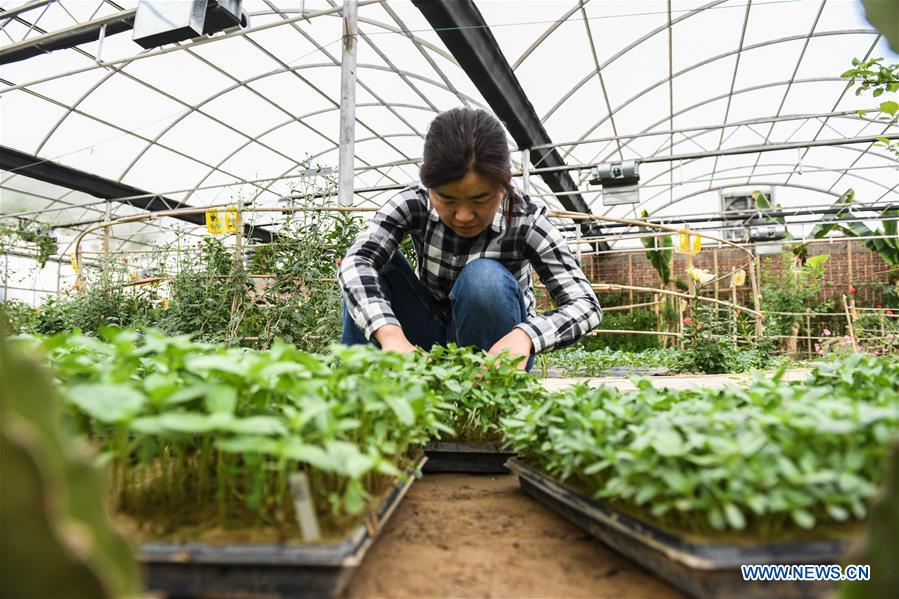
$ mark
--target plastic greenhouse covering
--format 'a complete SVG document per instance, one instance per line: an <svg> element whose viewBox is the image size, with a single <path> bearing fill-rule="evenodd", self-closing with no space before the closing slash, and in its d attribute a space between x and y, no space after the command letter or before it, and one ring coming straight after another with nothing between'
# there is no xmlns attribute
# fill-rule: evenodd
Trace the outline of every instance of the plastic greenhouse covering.
<svg viewBox="0 0 899 599"><path fill-rule="evenodd" d="M877 101L868 94L857 96L841 76L853 60L882 56L890 63L898 59L865 18L860 4L830 0L717 0L706 2L525 1L512 3L495 0L475 2L545 130L569 167L622 160L641 160L639 205L604 206L601 187L589 184L589 169L570 172L593 212L626 219L645 210L656 217L715 214L722 189L771 188L783 208L825 207L851 187L859 202L887 205L899 199L897 158L868 139L897 132L897 128L875 117ZM7 148L197 207L226 204L237 198L256 206L277 206L310 167L337 169L342 23L339 2L244 0L249 27L147 50L134 43L130 31L0 66L0 144ZM359 2L355 128L355 205L380 206L393 190L364 190L414 182L427 125L436 113L459 105L492 109L413 2ZM24 214L56 226L62 255L85 225L106 218L105 200L13 171L0 171L2 215ZM0 20L0 44L6 48L138 6L133 0L56 0ZM112 250L140 249L171 239L177 230L202 236L203 228L166 218L114 227ZM538 176L529 177L530 192L551 207L562 207ZM720 150L793 144L777 151L716 155ZM806 215L788 223L794 237L807 233L815 217ZM112 201L111 219L141 213L137 208ZM515 171L521 170L522 150L510 139ZM100 234L85 239L84 250L99 250ZM34 2L0 1L5 12ZM841 143L800 146L827 140Z"/></svg>

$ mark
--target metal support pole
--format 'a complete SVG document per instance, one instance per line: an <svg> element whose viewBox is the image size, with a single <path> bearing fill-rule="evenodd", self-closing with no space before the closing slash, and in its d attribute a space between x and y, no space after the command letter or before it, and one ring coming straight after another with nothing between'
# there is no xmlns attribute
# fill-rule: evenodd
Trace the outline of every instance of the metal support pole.
<svg viewBox="0 0 899 599"><path fill-rule="evenodd" d="M10 256L7 252L4 256L4 263L3 286L3 294L2 301L8 301L8 294L9 260Z"/></svg>
<svg viewBox="0 0 899 599"><path fill-rule="evenodd" d="M111 201L107 199L105 207L105 213L103 235L103 266L102 270L103 274L104 286L108 286L109 282L110 239L111 235L110 231L111 211Z"/></svg>
<svg viewBox="0 0 899 599"><path fill-rule="evenodd" d="M583 268L582 255L582 244L580 243L582 234L581 231L581 227L577 226L575 230L577 245L577 260L579 265Z"/></svg>
<svg viewBox="0 0 899 599"><path fill-rule="evenodd" d="M530 165L529 150L523 149L521 152L522 179L522 192L526 195L530 193L529 184L529 169Z"/></svg>
<svg viewBox="0 0 899 599"><path fill-rule="evenodd" d="M228 338L229 342L235 338L238 332L240 320L237 316L237 311L240 306L241 300L244 293L243 287L238 283L238 277L244 274L243 259L244 254L243 249L243 199L239 198L236 205L236 223L234 254L234 260L232 272L233 278L231 282L232 290L232 302L230 312L230 321L228 331Z"/></svg>
<svg viewBox="0 0 899 599"><path fill-rule="evenodd" d="M757 266L757 261L760 268L760 260L757 254L754 259L749 261L749 274L752 292L753 306L754 310L759 314L756 318L755 323L755 331L756 337L761 337L764 333L763 317L761 315L761 295L757 278L757 274L760 270Z"/></svg>
<svg viewBox="0 0 899 599"><path fill-rule="evenodd" d="M357 7L359 0L344 0L343 9L343 38L341 72L341 86L338 179L338 205L349 206L353 205L353 173L354 157L356 86Z"/></svg>

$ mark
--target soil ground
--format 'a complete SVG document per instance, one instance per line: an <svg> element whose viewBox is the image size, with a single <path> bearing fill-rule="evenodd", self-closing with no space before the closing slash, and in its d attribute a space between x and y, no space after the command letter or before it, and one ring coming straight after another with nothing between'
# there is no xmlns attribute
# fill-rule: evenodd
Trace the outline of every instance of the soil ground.
<svg viewBox="0 0 899 599"><path fill-rule="evenodd" d="M352 580L345 594L346 598L430 597L639 598L670 599L684 597L679 591L619 555L522 492L514 475L429 474L414 484Z"/></svg>

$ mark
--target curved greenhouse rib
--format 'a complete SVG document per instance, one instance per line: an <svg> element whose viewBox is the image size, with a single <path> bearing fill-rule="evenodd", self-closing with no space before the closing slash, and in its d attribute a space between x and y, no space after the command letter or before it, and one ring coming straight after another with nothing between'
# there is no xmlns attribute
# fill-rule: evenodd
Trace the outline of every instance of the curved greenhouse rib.
<svg viewBox="0 0 899 599"><path fill-rule="evenodd" d="M724 184L707 189L693 191L678 197L671 201L651 211L647 211L650 217L656 215L659 211L699 195L738 187L747 187L743 184ZM782 182L766 181L757 181L753 184L761 186L784 187L802 189L836 197L841 195L824 188L810 185L795 183L786 184Z"/></svg>
<svg viewBox="0 0 899 599"><path fill-rule="evenodd" d="M565 22L580 8L588 4L590 0L578 0L578 2L561 17L557 20L538 37L519 57L511 66L514 72L540 44L560 26Z"/></svg>
<svg viewBox="0 0 899 599"><path fill-rule="evenodd" d="M878 33L862 60L867 60L876 47L881 37ZM839 105L843 98L850 88L852 81L846 83L845 87L835 102L833 110ZM822 132L827 123L826 117L815 136L816 138ZM800 155L799 162L801 163L809 151L807 150ZM786 181L789 181L793 176L789 176Z"/></svg>
<svg viewBox="0 0 899 599"><path fill-rule="evenodd" d="M633 42L612 56L600 66L600 70L604 69L621 57L644 42L650 39L670 26L667 22L665 25L656 28ZM596 71L589 73L569 90L548 112L543 115L540 121L545 121L557 111L561 105L565 102L595 75ZM727 0L714 0L675 19L671 22L671 26L687 19L701 13L708 8L724 3Z"/></svg>
<svg viewBox="0 0 899 599"><path fill-rule="evenodd" d="M196 105L191 112L183 115L174 121L156 136L154 143L178 123L194 111L207 116L201 111L200 107L229 92L253 82L264 78L282 73L317 68L339 68L339 64L317 63L305 65L297 65L285 69L281 68L251 77L214 94ZM441 83L429 78L412 73L407 73L410 77L418 79L441 88L446 89ZM148 146L134 158L122 174L121 178L125 176L135 164L152 146ZM392 72L389 68L378 65L358 64L357 69L371 69ZM325 140L333 142L329 137L319 133ZM374 134L378 133L363 123L362 124ZM309 84L314 89L324 95L319 89ZM249 137L244 133L239 133L244 137Z"/></svg>
<svg viewBox="0 0 899 599"><path fill-rule="evenodd" d="M790 78L791 83L795 79L812 38L808 37L804 42L801 50ZM775 117L779 117L783 109L792 86L790 83L785 90L778 107ZM810 31L813 33L817 27L826 4L826 0L822 0ZM773 122L769 127L767 134L765 136L765 144L769 141L770 137L774 130ZM757 159L753 166L753 170L750 176L755 173L755 169L760 161Z"/></svg>
<svg viewBox="0 0 899 599"><path fill-rule="evenodd" d="M177 98L158 88L147 83L140 79L135 77L120 68L104 77L95 84L70 107L77 107L80 103L105 82L116 73L120 72L121 74L138 83L145 86L175 102L180 104L190 111L195 107ZM417 48L423 45L428 47L450 61L455 62L452 57L443 51L429 43L414 36L411 36ZM56 124L47 134L39 146L38 151L43 147L57 129L59 128L71 111L70 109L62 116ZM379 27L399 33L399 31L392 28L388 25L368 19L360 19L363 21L368 22ZM223 126L243 135L243 134L216 118L209 115L202 111L200 113ZM313 132L318 134L328 141L333 142L330 137L319 132L309 127ZM455 88L448 84L448 91L459 96L462 96ZM263 100L271 102L266 98L251 88L247 87L250 91L263 99ZM207 64L210 63L192 52L188 53ZM257 138L253 138L248 143L241 146L238 149L245 147L260 137L258 135ZM277 154L279 154L276 149L268 147L264 144L260 144ZM265 52L265 49L261 47L248 37L247 39L251 42ZM166 149L174 151L169 147L157 142L157 145ZM209 172L203 179L200 184L208 178L213 173ZM305 83L317 91L322 92L304 80ZM281 154L286 160L292 160L291 157ZM443 75L435 65L435 67L444 79L446 81L445 75ZM127 173L127 171L120 175L120 181ZM209 66L222 72L222 71L215 66L210 64ZM217 170L221 163L218 164L215 170ZM90 115L83 114L90 119ZM188 115L184 114L181 118L183 118ZM271 57L275 60L279 60L275 57ZM229 173L225 173L230 176L234 176ZM275 108L280 108L276 104ZM398 114L398 118L403 119ZM417 88L412 87L418 92ZM401 76L406 77L402 73ZM223 73L227 76L229 74ZM233 152L232 154L228 156L233 156ZM225 90L226 92L231 90ZM382 101L382 105L384 105Z"/></svg>
<svg viewBox="0 0 899 599"><path fill-rule="evenodd" d="M194 190L189 192L184 201L190 198L195 191L199 191L205 181L216 172L225 172L219 170L222 165L242 150L261 138L275 131L291 124L313 116L330 112L339 111L339 106L334 106L314 111L289 119L262 132L254 138L248 140L237 147L220 161L215 167L200 180ZM260 186L251 201L255 201L261 194L270 190L271 184L264 186ZM393 104L405 108L429 111L429 108L408 104ZM381 107L381 103L363 103L357 104L357 108L376 107ZM320 132L314 131L329 141L333 141ZM409 133L404 135L422 137L417 133ZM300 163L296 162L287 172L294 169ZM392 134L384 137L396 137L400 134ZM326 151L332 151L338 147L336 145ZM312 129L308 124L303 126ZM284 180L282 175L278 180ZM242 181L235 181L236 185ZM361 162L366 163L360 158Z"/></svg>
<svg viewBox="0 0 899 599"><path fill-rule="evenodd" d="M389 31L408 37L418 51L444 82L447 86L462 102L464 106L470 107L470 105L463 95L457 90L448 77L438 65L431 55L425 51L425 47L437 53L454 65L459 66L455 58L449 53L431 44L412 34L398 15L390 8L389 4L385 3L380 5L396 23L398 27L394 28L384 23L359 18L361 21L379 26Z"/></svg>
<svg viewBox="0 0 899 599"><path fill-rule="evenodd" d="M753 180L748 182L738 181L722 183L713 189L704 189L689 193L686 198L694 197L706 193L711 193L715 190L733 188L742 188L754 186L793 187L803 188L839 197L840 193L834 192L832 188L827 188L806 184L791 184L763 182ZM870 184L884 189L889 193L890 187L882 183L860 175L852 174L851 176ZM679 203L683 199L673 199L652 210L647 210L651 216L659 211ZM660 190L641 203L641 208L645 208L655 200L667 192L667 190ZM705 173L684 181L684 185L695 183L694 179L704 179L709 173ZM794 165L786 164L767 164L764 166L781 166L787 168ZM734 167L720 172L750 168L745 165L740 167ZM767 173L761 173L757 177L769 177L777 174ZM721 177L725 179L738 178L734 177ZM855 151L863 153L863 150L854 149ZM820 167L824 171L827 167ZM862 205L863 201L858 203Z"/></svg>
<svg viewBox="0 0 899 599"><path fill-rule="evenodd" d="M781 167L789 170L779 173L772 173L766 172L757 176L768 177L782 175L786 175L794 171L795 163L766 163L764 167ZM807 164L803 174L812 174L816 172L839 172L841 168L829 168L823 165ZM857 174L854 172L848 175L889 191L890 186L878 181ZM731 175L720 178L725 179L747 179L740 183L734 182L733 185L740 186L751 186L756 184L743 173L742 175ZM705 179L710 173L702 173L683 181L682 185L712 181L712 179ZM752 168L746 164L725 169L719 169L717 173L727 173ZM856 148L835 146L836 149L850 150L863 155L867 151ZM648 181L659 179L670 172L673 168L661 172ZM661 193L656 193L640 204L644 206L658 197ZM889 165L880 166L862 167L869 170L893 168ZM640 188L651 187L657 187L648 183ZM690 160L687 164L694 162Z"/></svg>
<svg viewBox="0 0 899 599"><path fill-rule="evenodd" d="M674 113L675 117L725 98L730 94L722 94L717 96L711 97L679 110ZM769 82L752 86L734 91L731 95L737 95L788 84L788 80L785 81ZM817 77L797 80L793 80L793 84L832 82L844 82L844 80L837 77ZM665 116L648 126L633 139L635 139L642 135L647 135L651 134L651 129L660 125L667 121L669 117ZM600 157L601 153L596 155L588 162L592 163L601 162ZM579 183L583 183L590 174L582 174ZM626 142L623 147L627 147L631 142ZM602 160L607 160L609 155Z"/></svg>
<svg viewBox="0 0 899 599"><path fill-rule="evenodd" d="M599 63L595 45L589 22L583 2L580 7L584 23L593 61L595 66L595 72L601 89L603 101L605 102L607 112L610 116L610 121L614 135L618 137L618 127L612 114L612 110L604 78ZM624 159L620 142L615 141L620 159ZM543 159L534 165L535 167L539 166Z"/></svg>
<svg viewBox="0 0 899 599"><path fill-rule="evenodd" d="M100 118L83 112L77 109L74 109L70 112L101 124L124 134L130 135L135 138L145 142L150 143L152 140L137 134L133 131ZM173 153L200 165L210 168L212 168L211 164L205 163L201 160L176 149L160 144L157 145ZM49 103L65 108L64 104L58 101L40 94L31 90L26 90L26 93L33 95ZM235 175L224 173L237 179L243 179ZM82 151L92 146L88 146L79 150ZM13 172L11 176L16 175Z"/></svg>
<svg viewBox="0 0 899 599"><path fill-rule="evenodd" d="M877 35L876 30L863 29L851 30L820 32L810 34L791 36L775 40L770 40L747 46L741 52L747 52L772 45L805 39L807 37L820 37L846 35L857 35L862 34ZM695 69L738 53L737 49L728 51L686 67L675 73L673 77L676 78ZM647 93L667 83L669 78L665 77L630 97L614 109L613 114L617 113ZM608 119L612 115L606 115L590 127L578 141L585 138ZM815 79L823 80L846 81L837 77L832 78L808 78L796 81L807 82ZM720 94L715 100L726 98L730 94ZM668 119L667 116L652 126L656 126ZM565 156L569 155L573 147L564 151ZM759 89L769 84L762 84L754 88ZM675 116L684 112L683 109L676 112ZM744 92L751 88L747 88L733 94ZM777 83L784 84L790 80ZM704 102L699 105L709 102Z"/></svg>
<svg viewBox="0 0 899 599"><path fill-rule="evenodd" d="M401 122L411 130L417 132L414 126L391 106L370 86L365 83L359 75L357 62L353 76L354 83L370 94ZM295 32L304 38L337 67L341 66L341 60L332 54L306 31L300 27L294 22L289 25ZM287 64L263 48L253 39L245 38L262 51L266 53L281 66L287 68ZM373 134L378 134L375 129L355 116L354 123L362 126ZM408 158L402 150L388 143L389 146L401 156ZM330 97L325 96L329 101L334 102ZM294 70L293 75L300 78ZM332 143L339 143L332 139ZM332 7L335 2L331 1ZM306 80L307 85L311 84ZM402 80L402 75L398 74ZM408 79L403 80L408 83Z"/></svg>
<svg viewBox="0 0 899 599"><path fill-rule="evenodd" d="M211 37L204 37L186 42L179 45L167 46L151 51L147 51L125 58L108 61L101 61L81 68L23 83L11 85L0 90L0 95L12 91L51 81L60 78L78 74L101 68L105 68L121 64L129 64L135 61L183 50L198 46L259 32L279 26L302 20L331 15L340 10L332 8L306 14L283 21L242 29ZM384 0L359 0L360 7L370 4L382 2Z"/></svg>
<svg viewBox="0 0 899 599"><path fill-rule="evenodd" d="M363 34L359 31L361 36L390 67L393 73L397 74L413 91L417 95L436 111L436 108L410 80L411 77L417 77L410 72L398 69L369 39L368 34ZM436 49L434 46L414 36L408 35L412 40L414 45L427 57L437 73L447 82L446 90L463 100L466 105L470 102L480 106L479 102L467 98L456 89L422 49L421 42L429 48ZM423 136L408 120L394 109L395 104L385 102L375 90L357 78L357 83L377 100L400 121L421 137ZM291 27L331 60L336 67L341 63L305 31L297 27L296 23L292 23ZM401 32L385 24L368 18L356 19L397 34ZM384 142L401 156L409 158L402 150L388 142ZM357 118L356 120L373 134L378 135L375 130ZM440 85L432 80L417 76L425 81L440 88ZM271 57L283 66L288 66L276 57ZM441 56L448 57L446 53L438 50ZM355 157L366 164L368 163L357 156ZM385 172L384 176L392 180ZM308 85L312 85L301 78ZM263 192L258 192L257 197ZM332 139L330 143L336 143ZM261 191L267 191L267 187ZM451 58L452 63L456 61ZM333 0L329 0L334 5ZM260 50L264 51L260 46Z"/></svg>
<svg viewBox="0 0 899 599"><path fill-rule="evenodd" d="M752 0L748 0L746 6L740 38L736 54L736 58L726 103L724 119L726 123L730 115L730 111L732 103L733 95L740 64L744 49L744 44L746 33L752 2ZM724 142L724 128L720 133L717 149L720 150ZM718 159L717 155L714 159L711 177L713 180L719 157ZM673 80L672 76L669 81Z"/></svg>
<svg viewBox="0 0 899 599"><path fill-rule="evenodd" d="M371 137L359 139L355 140L357 144L377 139L393 138L398 137L422 137L416 133L396 133L386 135L376 134ZM270 191L272 186L279 180L283 180L294 167L292 167L286 171L282 172L278 179L271 182L262 190L252 197L251 203L256 201L261 194L266 191ZM337 150L338 146L334 146L327 149L308 156L307 160L313 160L326 154ZM388 164L382 164L378 165L367 165L369 170L379 170L382 168L387 168L400 165ZM354 168L354 172L363 169ZM395 183L400 184L400 182L394 181ZM413 161L416 159L407 159Z"/></svg>
<svg viewBox="0 0 899 599"><path fill-rule="evenodd" d="M892 157L882 153L869 151L871 149L862 149L849 146L838 146L830 146L836 150L850 151L858 154L853 164L863 155L865 155L882 158L889 163L895 162ZM672 172L677 168L695 163L706 158L694 158L678 164L677 166L670 166L642 183L647 184ZM725 172L736 169L746 169L751 167L747 165L740 165L720 172ZM881 187L888 188L883 183L859 177ZM640 203L641 207L647 202L651 201L657 196L653 196ZM795 164L785 163L780 163L776 166L795 166ZM704 173L696 177L705 177L711 175L715 173ZM751 173L745 185L751 185L751 179L752 175ZM890 168L893 164L884 164L881 168ZM833 171L837 172L843 169L837 168L836 167ZM770 173L765 173L761 176L770 176ZM767 164L764 166L775 166L772 164ZM792 174L796 169L790 171ZM689 178L685 183L691 180Z"/></svg>

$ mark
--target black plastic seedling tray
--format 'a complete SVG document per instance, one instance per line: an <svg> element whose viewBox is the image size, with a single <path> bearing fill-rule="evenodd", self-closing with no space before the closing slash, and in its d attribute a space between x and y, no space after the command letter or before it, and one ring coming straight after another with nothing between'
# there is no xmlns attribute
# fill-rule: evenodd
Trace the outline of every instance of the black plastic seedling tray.
<svg viewBox="0 0 899 599"><path fill-rule="evenodd" d="M246 597L267 598L331 597L340 594L406 493L414 480L412 468L406 481L399 480L380 506L377 531L370 531L366 525L359 525L344 539L336 543L280 544L247 544L213 545L198 543L144 543L138 556L144 570L146 588L152 592L162 592L167 598L192 597ZM416 465L420 469L427 460L425 456Z"/></svg>
<svg viewBox="0 0 899 599"><path fill-rule="evenodd" d="M752 564L839 564L848 553L849 543L845 541L793 542L748 545L718 542L692 542L632 518L605 504L573 491L518 459L510 459L507 465L518 477L523 491L639 565L695 597L761 598L816 597L833 591L833 583L823 582L775 581L767 582L743 580L740 566Z"/></svg>
<svg viewBox="0 0 899 599"><path fill-rule="evenodd" d="M440 472L461 473L510 474L509 469L504 465L509 458L515 457L516 453L499 449L493 444L436 443L430 443L423 448L428 459L422 471L426 473L436 473Z"/></svg>

